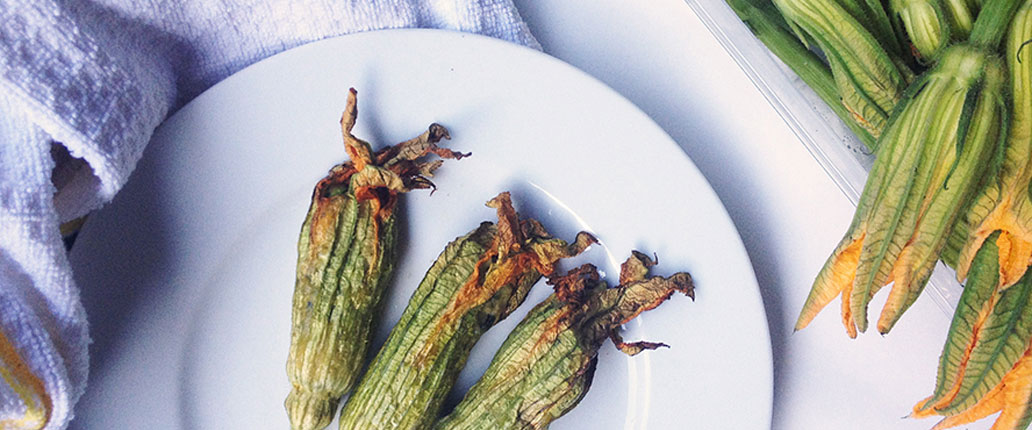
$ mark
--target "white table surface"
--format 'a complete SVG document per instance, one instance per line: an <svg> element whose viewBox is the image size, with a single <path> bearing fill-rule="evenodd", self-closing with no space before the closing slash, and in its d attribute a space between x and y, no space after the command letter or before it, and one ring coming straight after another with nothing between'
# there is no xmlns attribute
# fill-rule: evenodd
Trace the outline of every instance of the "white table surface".
<svg viewBox="0 0 1032 430"><path fill-rule="evenodd" d="M792 327L813 278L850 223L853 206L683 0L515 0L516 5L546 52L593 75L632 101L662 126L695 162L721 198L741 234L755 270L765 303L772 338L775 374L773 429L929 429L937 419L905 419L912 405L932 392L938 357L951 319L927 293L921 297L889 335L883 337L872 331L854 340L848 339L839 320L838 301L832 303L807 329L793 334ZM965 429L987 429L992 422L984 420ZM881 310L877 298L871 312Z"/></svg>

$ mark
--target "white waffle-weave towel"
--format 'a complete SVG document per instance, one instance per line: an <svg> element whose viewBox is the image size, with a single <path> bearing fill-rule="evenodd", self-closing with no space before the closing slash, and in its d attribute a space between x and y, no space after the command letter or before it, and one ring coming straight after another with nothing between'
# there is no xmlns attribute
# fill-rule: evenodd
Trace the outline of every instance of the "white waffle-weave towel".
<svg viewBox="0 0 1032 430"><path fill-rule="evenodd" d="M70 270L58 224L81 216L111 200L129 176L156 126L170 113L218 81L254 62L298 45L336 35L377 29L410 27L443 28L483 34L539 48L510 0L0 0L0 429L63 429L71 419L73 406L86 387L89 338L86 319ZM66 154L84 161L83 168L64 170Z"/></svg>

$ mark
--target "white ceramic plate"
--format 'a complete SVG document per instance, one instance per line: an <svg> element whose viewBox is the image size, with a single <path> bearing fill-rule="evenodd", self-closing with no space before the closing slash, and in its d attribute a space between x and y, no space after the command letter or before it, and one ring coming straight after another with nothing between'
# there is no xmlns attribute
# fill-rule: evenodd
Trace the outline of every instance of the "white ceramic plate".
<svg viewBox="0 0 1032 430"><path fill-rule="evenodd" d="M603 242L564 268L590 260L612 276L632 248L659 255L658 274L689 270L697 283L697 301L680 296L628 324L624 338L663 341L672 347L629 358L604 344L592 390L577 408L554 424L554 429L767 429L771 423L772 359L766 320L756 281L742 243L719 200L694 165L658 126L626 100L590 77L544 54L492 39L444 31L398 30L352 35L296 48L246 69L212 88L175 114L157 132L133 177L112 204L88 219L70 256L91 321L94 340L89 388L77 409L73 429L287 429L282 401L289 388L284 369L288 341L296 239L314 182L344 157L338 122L349 86L359 90L359 122L354 132L379 147L418 135L432 121L452 130L451 148L474 153L469 159L448 162L438 171L436 193L416 192L405 197L406 243L376 341L381 343L426 269L447 242L495 215L482 204L500 191L511 190L520 214L538 219L557 236L569 239L581 228L594 232ZM549 290L542 282L517 313L490 331L477 345L453 395L473 384L508 331Z"/></svg>

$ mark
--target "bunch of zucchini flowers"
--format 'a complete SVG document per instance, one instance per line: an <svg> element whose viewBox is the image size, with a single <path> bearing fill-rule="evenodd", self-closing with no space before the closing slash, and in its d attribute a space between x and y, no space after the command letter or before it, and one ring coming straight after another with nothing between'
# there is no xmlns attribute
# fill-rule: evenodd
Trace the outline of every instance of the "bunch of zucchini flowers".
<svg viewBox="0 0 1032 430"><path fill-rule="evenodd" d="M829 105L876 156L850 227L817 276L797 322L796 330L806 327L822 308L840 296L842 322L850 338L868 329L867 305L881 287L892 285L876 324L879 332L887 334L922 291L938 260L953 268L964 288L943 350L933 394L915 406L911 417L944 416L935 429L959 426L999 412L993 429L1025 429L1032 420L1032 271L1032 201L1032 0L727 0L753 33Z"/></svg>
<svg viewBox="0 0 1032 430"><path fill-rule="evenodd" d="M636 251L622 266L618 286L609 288L592 265L581 266L564 275L556 274L559 261L580 254L596 241L592 235L581 231L571 243L554 237L539 222L518 216L508 192L502 192L486 204L497 212L497 222L485 222L448 244L425 274L386 341L366 368L366 357L397 258L398 209L404 192L434 187L428 178L444 159L468 156L436 146L449 132L435 123L418 137L377 151L351 133L357 115L356 94L352 89L341 124L350 160L335 167L316 185L298 243L297 275L293 300L291 343L286 367L292 388L284 403L293 430L316 430L329 426L339 410L338 428L417 430L444 429L542 429L577 405L586 393L592 381L600 347L610 338L620 350L630 355L665 345L651 342L624 342L619 335L620 327L643 312L657 307L677 291L694 298L692 278L684 272L665 277L648 275L654 260ZM546 276L556 291L541 303L512 331L480 380L450 412L444 404L475 344L486 331L517 309L537 282Z"/></svg>

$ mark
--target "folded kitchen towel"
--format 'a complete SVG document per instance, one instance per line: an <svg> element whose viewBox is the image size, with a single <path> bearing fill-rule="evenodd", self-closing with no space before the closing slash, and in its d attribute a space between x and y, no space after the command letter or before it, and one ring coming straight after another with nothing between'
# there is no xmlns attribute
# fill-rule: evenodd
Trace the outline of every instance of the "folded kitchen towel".
<svg viewBox="0 0 1032 430"><path fill-rule="evenodd" d="M86 318L61 240L58 224L81 216L109 201L127 180L155 128L170 113L218 81L256 61L289 48L328 37L366 30L409 27L442 28L478 33L539 48L510 0L0 0L0 380L0 429L62 429L71 421L73 406L86 387L89 339Z"/></svg>

